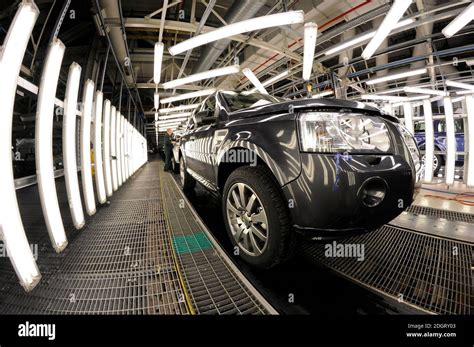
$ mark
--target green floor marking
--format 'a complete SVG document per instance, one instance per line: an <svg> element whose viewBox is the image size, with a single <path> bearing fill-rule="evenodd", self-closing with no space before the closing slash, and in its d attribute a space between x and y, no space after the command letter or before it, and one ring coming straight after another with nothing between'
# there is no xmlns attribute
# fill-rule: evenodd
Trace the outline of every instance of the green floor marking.
<svg viewBox="0 0 474 347"><path fill-rule="evenodd" d="M212 247L212 245L206 234L203 232L198 232L193 234L187 235L177 235L173 236L173 243L175 250L177 254L182 254L191 253L197 251L208 249Z"/></svg>

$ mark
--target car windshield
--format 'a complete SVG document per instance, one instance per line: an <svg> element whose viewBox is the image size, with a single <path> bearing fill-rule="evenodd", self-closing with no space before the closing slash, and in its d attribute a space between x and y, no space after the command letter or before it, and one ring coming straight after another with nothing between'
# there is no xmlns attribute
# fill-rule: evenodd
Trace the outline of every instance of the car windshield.
<svg viewBox="0 0 474 347"><path fill-rule="evenodd" d="M264 94L258 93L248 93L242 92L242 93L227 91L221 93L222 94L226 102L229 111L232 112L247 108L285 101L284 99Z"/></svg>

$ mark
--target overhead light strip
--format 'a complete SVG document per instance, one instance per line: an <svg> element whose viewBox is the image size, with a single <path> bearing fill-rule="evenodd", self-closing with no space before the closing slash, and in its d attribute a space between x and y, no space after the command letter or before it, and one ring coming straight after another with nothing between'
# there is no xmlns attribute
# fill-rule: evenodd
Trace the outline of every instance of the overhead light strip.
<svg viewBox="0 0 474 347"><path fill-rule="evenodd" d="M364 82L366 82L366 84L371 85L394 80L420 75L427 73L427 69L425 68L420 68L422 69L417 69L395 74L385 76L368 80Z"/></svg>
<svg viewBox="0 0 474 347"><path fill-rule="evenodd" d="M431 95L446 96L446 92L438 90L430 89L426 88L412 87L405 87L404 90L407 93L411 93L422 94Z"/></svg>
<svg viewBox="0 0 474 347"><path fill-rule="evenodd" d="M161 73L163 57L164 46L162 42L156 42L154 48L154 71L153 80L155 84L159 84L160 82L161 77Z"/></svg>
<svg viewBox="0 0 474 347"><path fill-rule="evenodd" d="M469 90L474 92L474 85L469 84L455 81L450 80L446 80L446 85L451 87L463 89Z"/></svg>
<svg viewBox="0 0 474 347"><path fill-rule="evenodd" d="M217 89L211 88L213 89L208 89L195 92L187 93L163 99L160 102L161 104L172 103L172 102L184 100L192 98L196 98L213 94L216 90Z"/></svg>
<svg viewBox="0 0 474 347"><path fill-rule="evenodd" d="M353 39L343 43L339 44L325 52L325 56L331 55L352 47L353 47L374 37L376 33L376 30L375 30L368 33L363 34ZM397 29L406 26L415 22L415 20L411 18L407 19L406 19L399 22L395 25L394 29Z"/></svg>
<svg viewBox="0 0 474 347"><path fill-rule="evenodd" d="M450 38L453 36L474 19L474 2L468 6L442 30L443 35L448 38Z"/></svg>
<svg viewBox="0 0 474 347"><path fill-rule="evenodd" d="M264 94L268 94L268 93L265 88L258 79L252 71L248 68L244 68L242 71L243 73L247 78L257 89L260 93Z"/></svg>
<svg viewBox="0 0 474 347"><path fill-rule="evenodd" d="M412 0L395 0L392 6L384 18L380 25L375 34L364 50L361 55L365 60L370 59L375 52L389 34L395 27L406 11L412 3Z"/></svg>
<svg viewBox="0 0 474 347"><path fill-rule="evenodd" d="M290 11L266 16L259 17L246 20L224 26L203 34L195 36L185 41L179 43L169 48L169 52L173 56L197 47L219 40L241 34L247 32L264 29L272 27L303 23L304 21L304 11Z"/></svg>
<svg viewBox="0 0 474 347"><path fill-rule="evenodd" d="M316 45L317 37L318 26L314 23L311 22L304 25L304 40L303 63L303 67L302 74L303 80L308 81L311 76L313 66L315 49Z"/></svg>
<svg viewBox="0 0 474 347"><path fill-rule="evenodd" d="M201 105L199 104L191 104L187 105L182 105L171 108L161 109L159 111L160 114L164 114L171 113L179 111L187 110L191 109L195 109Z"/></svg>
<svg viewBox="0 0 474 347"><path fill-rule="evenodd" d="M234 65L221 68L203 72L187 76L186 77L166 82L162 84L163 88L168 89L174 88L178 86L195 82L211 78L239 73L240 71L240 65Z"/></svg>

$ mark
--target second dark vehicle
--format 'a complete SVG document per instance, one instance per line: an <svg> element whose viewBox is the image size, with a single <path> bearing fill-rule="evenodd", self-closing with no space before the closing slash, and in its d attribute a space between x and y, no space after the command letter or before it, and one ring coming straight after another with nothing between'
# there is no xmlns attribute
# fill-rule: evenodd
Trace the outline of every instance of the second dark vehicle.
<svg viewBox="0 0 474 347"><path fill-rule="evenodd" d="M181 185L184 190L194 188L196 181L222 198L222 211L229 237L243 259L252 265L262 268L270 268L289 258L292 254L297 233L313 239L327 239L375 229L396 217L412 203L422 172L420 154L413 136L394 118L362 103L331 99L303 99L290 101L258 93L248 94L230 91L219 91L207 98L197 110L181 136L178 153Z"/></svg>

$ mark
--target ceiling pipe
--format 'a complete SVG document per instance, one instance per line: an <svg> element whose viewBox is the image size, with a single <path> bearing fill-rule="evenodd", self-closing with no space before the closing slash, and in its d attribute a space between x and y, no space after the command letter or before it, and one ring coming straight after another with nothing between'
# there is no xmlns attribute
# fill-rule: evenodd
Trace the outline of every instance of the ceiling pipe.
<svg viewBox="0 0 474 347"><path fill-rule="evenodd" d="M234 2L224 18L227 23L230 24L248 19L254 17L261 8L266 4L266 0L240 0ZM222 39L206 45L201 56L199 63L196 64L192 72L193 74L211 69L212 65L216 62L219 57L228 47L231 41L230 39Z"/></svg>

